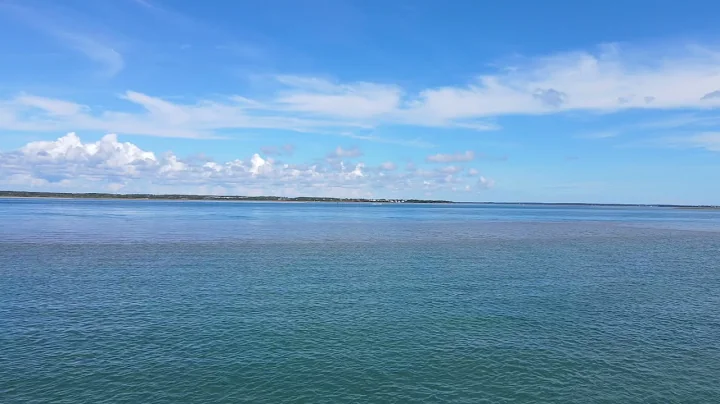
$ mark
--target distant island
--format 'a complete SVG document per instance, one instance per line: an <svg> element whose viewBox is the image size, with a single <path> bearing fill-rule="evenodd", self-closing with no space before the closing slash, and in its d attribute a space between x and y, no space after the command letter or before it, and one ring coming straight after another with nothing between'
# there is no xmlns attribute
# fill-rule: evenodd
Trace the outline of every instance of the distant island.
<svg viewBox="0 0 720 404"><path fill-rule="evenodd" d="M150 200L177 200L200 201L263 201L286 202L331 202L378 203L384 203L443 204L453 203L452 201L442 200L398 199L341 198L325 197L291 197L269 196L228 196L206 195L166 194L123 194L101 193L69 193L45 192L4 191L0 191L0 197L11 198L63 198L86 199L109 199Z"/></svg>

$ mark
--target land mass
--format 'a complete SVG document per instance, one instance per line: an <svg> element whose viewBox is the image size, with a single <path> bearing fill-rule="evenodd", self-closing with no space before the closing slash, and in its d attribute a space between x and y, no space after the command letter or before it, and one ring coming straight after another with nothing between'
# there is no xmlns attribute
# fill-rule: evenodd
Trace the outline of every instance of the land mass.
<svg viewBox="0 0 720 404"><path fill-rule="evenodd" d="M396 199L341 198L325 197L291 197L269 196L229 196L207 195L165 194L123 194L101 193L69 193L45 192L4 191L0 191L0 197L31 198L65 198L88 199L131 199L154 200L178 200L201 201L268 201L291 202L331 202L384 203L452 203L452 201L442 200Z"/></svg>
<svg viewBox="0 0 720 404"><path fill-rule="evenodd" d="M177 200L200 201L263 201L286 202L326 202L385 203L428 204L449 204L457 202L446 200L398 199L343 198L325 197L292 197L270 196L228 196L206 195L170 194L124 194L102 193L72 193L50 192L6 191L0 191L0 198L62 198L85 199L115 199L138 200ZM667 204L630 204L563 202L466 202L475 204L488 205L542 206L565 206L610 207L647 207L670 208L702 210L720 210L720 205L689 205Z"/></svg>

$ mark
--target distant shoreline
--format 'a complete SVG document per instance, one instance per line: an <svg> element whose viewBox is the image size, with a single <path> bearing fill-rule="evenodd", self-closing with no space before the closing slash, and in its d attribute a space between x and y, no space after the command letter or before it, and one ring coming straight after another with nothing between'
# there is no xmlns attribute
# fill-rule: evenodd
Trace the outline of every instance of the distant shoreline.
<svg viewBox="0 0 720 404"><path fill-rule="evenodd" d="M720 205L688 205L666 204L623 204L619 203L615 204L611 203L587 203L579 202L575 203L569 202L466 202L468 203L486 205L504 205L527 206L556 206L560 207L564 206L571 207L631 207L656 208L669 208L693 210L720 210Z"/></svg>
<svg viewBox="0 0 720 404"><path fill-rule="evenodd" d="M0 191L0 198L46 198L69 199L102 199L125 200L150 200L173 201L231 201L264 202L318 202L341 203L382 203L441 204L453 203L452 201L442 200L398 199L341 198L325 197L290 197L268 196L228 196L173 194L121 194L99 193L66 193L44 192L4 191Z"/></svg>
<svg viewBox="0 0 720 404"><path fill-rule="evenodd" d="M244 202L293 202L297 203L310 202L349 203L414 204L462 204L528 206L587 207L634 207L657 208L670 208L692 210L720 210L720 205L686 205L664 204L628 204L565 202L458 202L446 200L398 199L339 198L327 197L290 197L268 196L228 196L206 195L172 194L121 194L99 193L66 193L46 192L0 191L0 198L45 198L68 199L97 199L130 200L186 201L221 201Z"/></svg>

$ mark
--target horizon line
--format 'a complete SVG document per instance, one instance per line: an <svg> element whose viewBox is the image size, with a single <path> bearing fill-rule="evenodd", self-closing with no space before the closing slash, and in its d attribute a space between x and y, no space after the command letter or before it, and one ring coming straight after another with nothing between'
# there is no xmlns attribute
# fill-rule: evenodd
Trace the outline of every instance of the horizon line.
<svg viewBox="0 0 720 404"><path fill-rule="evenodd" d="M521 201L512 202L506 201L459 201L436 199L398 198L333 197L325 196L286 196L264 195L255 196L241 195L176 194L134 193L84 192L19 191L9 190L0 190L0 197L25 198L23 197L78 199L86 198L109 199L129 199L187 200L238 201L243 200L261 202L305 201L310 202L359 202L412 203L438 203L498 205L527 205L570 206L643 207L698 208L711 208L720 209L720 205L699 205L656 203L605 203L583 202L543 202Z"/></svg>

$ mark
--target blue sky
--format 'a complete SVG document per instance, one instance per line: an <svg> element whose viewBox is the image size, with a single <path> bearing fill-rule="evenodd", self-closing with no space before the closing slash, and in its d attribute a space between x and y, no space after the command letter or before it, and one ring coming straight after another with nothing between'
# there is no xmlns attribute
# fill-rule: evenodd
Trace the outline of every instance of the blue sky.
<svg viewBox="0 0 720 404"><path fill-rule="evenodd" d="M514 201L720 204L720 29L716 20L720 5L712 1L518 1L498 2L468 1L291 0L198 2L185 0L0 0L0 189L80 191L438 198L466 201Z"/></svg>

